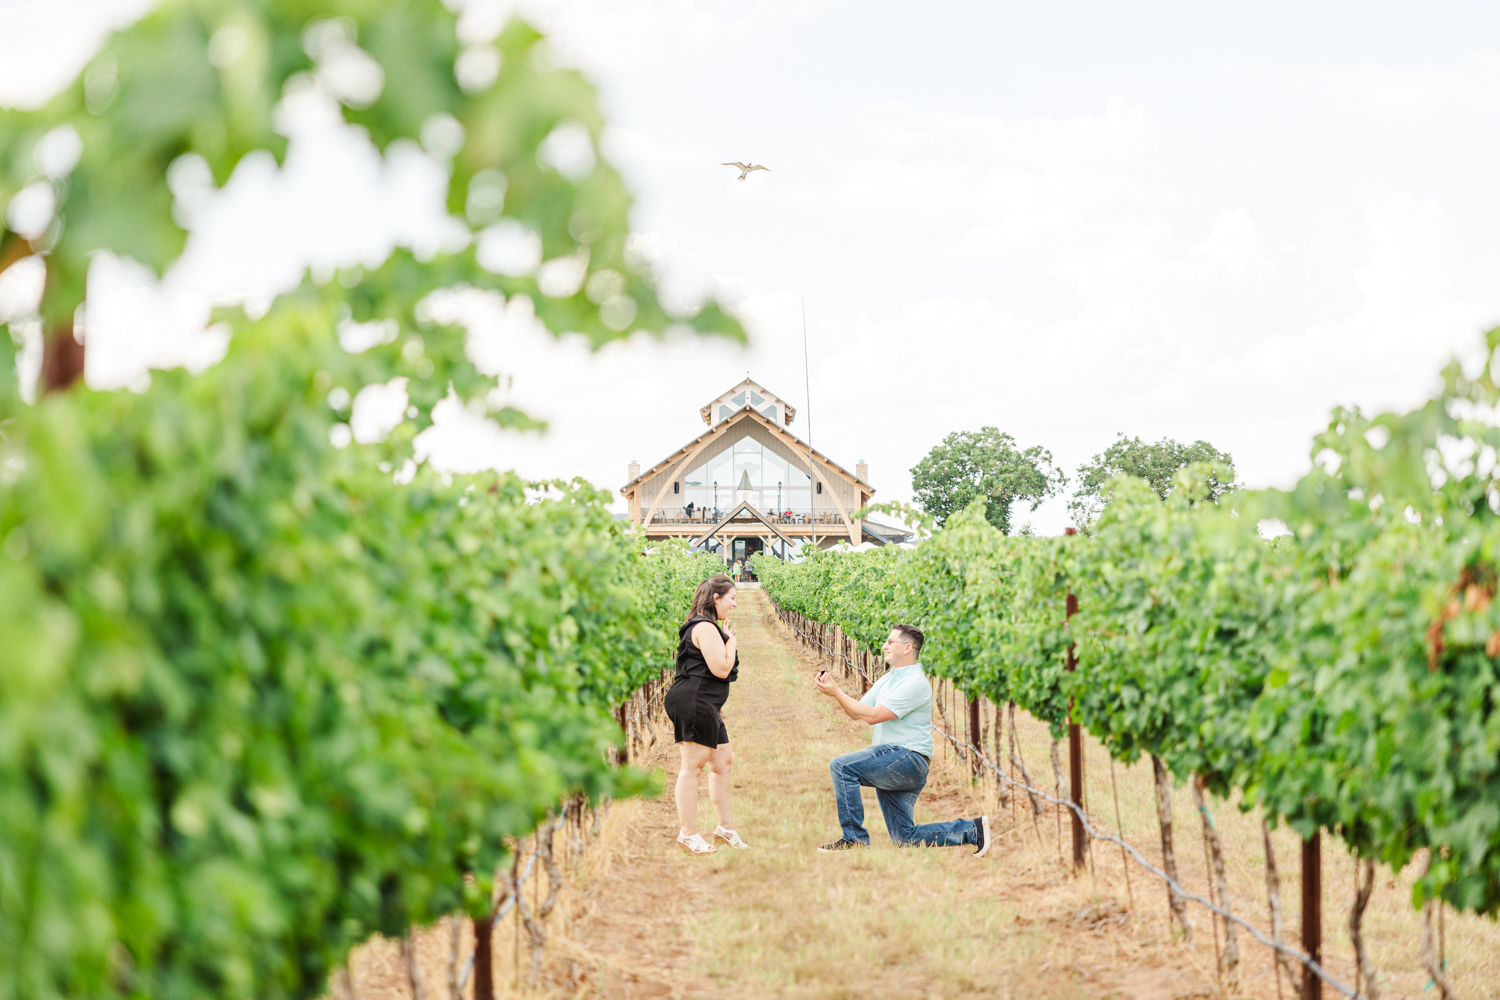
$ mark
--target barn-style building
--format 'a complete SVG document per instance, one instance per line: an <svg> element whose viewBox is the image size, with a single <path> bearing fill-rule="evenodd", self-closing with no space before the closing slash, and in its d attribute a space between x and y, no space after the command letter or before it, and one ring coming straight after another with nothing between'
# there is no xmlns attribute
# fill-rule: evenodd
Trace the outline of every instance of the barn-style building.
<svg viewBox="0 0 1500 1000"><path fill-rule="evenodd" d="M795 408L748 378L700 408L699 415L709 429L655 465L643 471L637 461L629 463L629 482L620 490L629 502L629 520L645 528L648 539L688 538L695 546L722 553L726 563L768 550L785 559L790 547L811 542L823 549L840 543L884 545L908 540L909 532L854 517L874 496L865 461L856 462L852 472L809 446L788 429L796 416Z"/></svg>

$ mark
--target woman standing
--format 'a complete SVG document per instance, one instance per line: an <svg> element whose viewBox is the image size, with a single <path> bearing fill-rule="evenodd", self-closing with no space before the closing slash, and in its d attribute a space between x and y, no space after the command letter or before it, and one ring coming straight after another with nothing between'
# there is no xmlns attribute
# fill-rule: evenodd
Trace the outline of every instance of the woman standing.
<svg viewBox="0 0 1500 1000"><path fill-rule="evenodd" d="M737 679L737 637L725 619L729 611L737 607L735 585L727 576L717 575L698 585L687 621L680 627L675 680L663 701L682 755L675 793L681 828L676 842L688 853L698 855L713 853L718 848L703 839L697 828L697 789L699 772L707 765L709 772L709 795L719 822L712 836L734 848L748 848L734 830L731 800L730 767L733 759L721 713L728 696L730 684Z"/></svg>

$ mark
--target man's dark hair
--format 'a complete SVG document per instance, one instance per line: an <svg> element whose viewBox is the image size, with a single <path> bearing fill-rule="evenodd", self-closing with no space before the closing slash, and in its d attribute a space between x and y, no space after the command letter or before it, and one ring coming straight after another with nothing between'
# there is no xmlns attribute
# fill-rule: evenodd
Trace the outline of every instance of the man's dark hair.
<svg viewBox="0 0 1500 1000"><path fill-rule="evenodd" d="M895 624L892 629L902 636L913 645L914 654L919 656L925 639L924 633L915 627L907 624Z"/></svg>

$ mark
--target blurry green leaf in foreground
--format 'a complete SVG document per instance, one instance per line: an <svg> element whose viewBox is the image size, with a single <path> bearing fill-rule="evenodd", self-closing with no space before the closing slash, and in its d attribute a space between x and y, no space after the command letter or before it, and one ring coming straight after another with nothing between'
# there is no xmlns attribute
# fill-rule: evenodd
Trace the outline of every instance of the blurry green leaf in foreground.
<svg viewBox="0 0 1500 1000"><path fill-rule="evenodd" d="M74 83L39 110L0 112L0 204L8 205L0 267L33 251L45 254L48 276L41 311L50 327L70 328L84 295L90 258L101 249L163 272L180 254L195 211L255 150L284 155L287 116L311 101L328 104L365 131L381 151L420 147L449 168L448 206L465 245L414 248L423 266L379 269L346 293L355 320L394 319L404 331L416 328L415 306L428 292L460 283L530 298L538 317L555 333L578 332L596 346L638 330L660 334L674 324L742 340L743 330L712 301L690 316L672 316L659 304L650 273L626 248L631 200L620 175L598 153L603 123L593 87L576 71L553 67L545 41L526 24L513 20L497 39L460 46L452 13L437 0L269 0L228 4L203 0L168 0L136 25L112 37Z"/></svg>
<svg viewBox="0 0 1500 1000"><path fill-rule="evenodd" d="M201 376L158 372L147 392L49 392L33 407L20 401L13 340L0 335L0 957L0 997L316 997L354 943L484 901L508 845L568 795L630 795L648 786L644 774L607 765L613 706L671 662L676 623L711 563L672 546L648 554L607 509L607 496L582 483L527 484L511 476L441 477L412 463L434 406L478 408L494 383L476 370L462 332L430 315L432 292L467 285L525 303L555 332L579 331L595 344L681 320L661 310L646 273L626 257L628 194L596 150L601 127L592 89L574 72L551 69L537 34L514 22L495 44L458 45L452 15L437 2L169 3L112 40L72 86L39 111L0 114L0 198L7 210L0 265L40 254L47 268L41 311L53 333L70 334L93 255L106 251L162 272L180 253L197 201L247 157L285 152L275 125L281 100L333 100L387 152L415 142L451 163L450 210L481 237L460 249L401 248L350 284L305 280L254 318L235 312L228 357ZM422 418L351 446L350 398L376 383L407 394ZM742 337L739 327L712 304L685 321L702 331ZM347 351L339 334L364 321L383 334Z"/></svg>

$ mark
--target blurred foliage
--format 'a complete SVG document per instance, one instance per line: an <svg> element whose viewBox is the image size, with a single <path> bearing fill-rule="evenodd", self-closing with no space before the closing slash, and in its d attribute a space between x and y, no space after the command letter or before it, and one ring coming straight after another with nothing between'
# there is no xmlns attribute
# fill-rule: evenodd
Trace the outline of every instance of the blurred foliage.
<svg viewBox="0 0 1500 1000"><path fill-rule="evenodd" d="M1011 436L993 427L983 427L977 432L952 432L911 470L914 495L924 512L934 518L940 526L978 497L986 499L985 517L1003 533L1010 534L1012 508L1017 501L1029 501L1033 512L1041 502L1061 491L1067 477L1052 465L1051 453L1037 445L1022 451Z"/></svg>
<svg viewBox="0 0 1500 1000"><path fill-rule="evenodd" d="M45 319L66 332L82 299L89 256L102 249L165 269L182 250L187 207L166 182L203 160L218 185L256 150L285 151L275 124L282 95L321 88L344 94L345 116L384 148L419 139L447 114L463 125L464 144L453 158L450 205L476 227L512 222L531 229L547 258L588 257L579 289L549 299L532 273L504 277L479 268L474 246L422 259L405 248L351 287L305 281L256 318L235 312L228 358L201 377L159 372L144 394L72 391L21 402L12 339L0 336L0 827L0 997L316 997L351 946L376 932L394 936L456 908L482 913L507 846L569 795L630 795L649 787L644 774L607 765L612 707L669 666L694 587L718 565L670 544L652 552L608 511L609 496L581 482L528 484L511 475L443 476L410 463L414 439L450 390L473 404L493 383L473 368L462 331L422 320L419 305L432 291L464 284L531 298L551 330L583 332L595 344L684 319L702 332L743 335L712 303L692 317L668 317L625 250L629 195L595 148L602 126L591 87L575 72L552 68L537 33L513 21L495 42L458 45L452 15L437 2L217 3L179 0L113 37L74 84L39 111L0 113L0 204L27 188L57 202L44 231L4 234L0 262L40 253L46 263ZM402 376L418 413L377 444L348 446L347 400L362 387ZM334 332L349 317L396 321L394 341L351 355ZM586 169L549 154L560 127L585 136ZM498 72L464 91L454 76L463 59ZM82 142L69 162L69 128Z"/></svg>
<svg viewBox="0 0 1500 1000"><path fill-rule="evenodd" d="M163 271L182 252L193 199L174 198L169 176L187 189L200 162L222 186L247 154L260 150L285 155L282 97L316 91L343 102L345 120L366 130L378 149L422 143L441 161L455 121L463 131L450 161L449 207L473 230L516 223L540 241L542 259L587 261L582 277L555 297L541 293L536 272L502 276L479 266L477 241L414 267L386 268L349 293L357 320L375 313L412 327L414 306L429 292L461 282L533 299L538 316L552 331L583 333L596 346L638 329L660 333L677 321L703 332L744 339L740 326L711 301L693 316L671 316L659 305L649 272L625 252L631 198L620 176L597 152L604 124L593 87L576 71L554 66L542 36L521 21L512 21L494 41L460 46L453 13L437 0L167 0L140 22L112 37L75 82L38 111L0 111L0 204L30 184L49 188L58 207L49 226L29 239L8 231L3 260L25 251L46 253L48 280L42 310L49 324L70 323L84 296L89 256L104 249ZM50 166L42 139L70 129L83 141L75 167ZM454 69L467 66L465 91Z"/></svg>
<svg viewBox="0 0 1500 1000"><path fill-rule="evenodd" d="M505 838L525 833L566 794L627 795L645 787L641 774L607 767L611 707L672 662L674 630L709 565L677 548L649 555L607 508L608 496L581 483L530 486L511 476L442 477L426 471L402 489L376 468L378 448L331 449L324 384L346 382L371 359L342 351L327 324L328 302L292 296L237 337L228 360L200 378L168 372L145 395L71 392L25 407L6 378L0 573L0 809L7 818L0 835L0 996L315 996L347 948L376 931L393 935L454 908L487 906L489 875L506 851Z"/></svg>
<svg viewBox="0 0 1500 1000"><path fill-rule="evenodd" d="M1442 392L1416 411L1371 417L1339 409L1313 447L1316 466L1292 491L1222 494L1222 464L1195 462L1176 472L1167 486L1122 474L1104 484L1110 498L1090 538L1008 539L987 522L981 497L915 550L817 554L806 562L758 568L773 600L818 621L836 624L871 648L892 621L909 620L928 631L923 666L973 695L1016 702L1062 734L1069 712L1122 761L1153 753L1181 780L1194 772L1221 796L1239 790L1244 809L1258 805L1305 837L1320 828L1338 832L1354 852L1400 870L1420 849L1432 850L1431 867L1415 888L1415 904L1437 895L1462 910L1500 913L1500 606L1495 600L1500 564L1500 392L1493 367L1500 329L1486 338L1488 363L1476 377L1450 365ZM1293 534L1266 541L1258 527L1279 519ZM1070 641L1078 657L1076 673L1064 669ZM1078 613L1067 620L1066 595L1077 595Z"/></svg>

